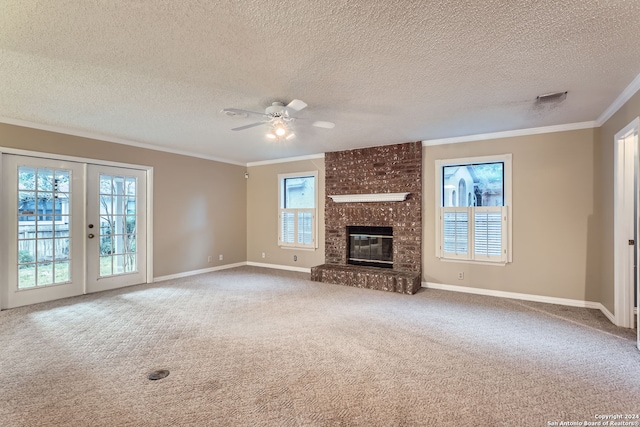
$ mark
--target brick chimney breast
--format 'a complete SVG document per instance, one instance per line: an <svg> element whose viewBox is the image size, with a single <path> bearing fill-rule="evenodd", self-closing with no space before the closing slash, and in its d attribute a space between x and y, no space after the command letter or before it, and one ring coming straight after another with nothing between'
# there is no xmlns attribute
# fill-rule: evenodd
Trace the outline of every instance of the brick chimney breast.
<svg viewBox="0 0 640 427"><path fill-rule="evenodd" d="M421 277L422 243L422 143L417 142L325 153L325 266L347 266L347 226L376 226L393 228L393 272L398 273L414 273L411 277L418 276L418 284ZM336 203L328 196L353 194L398 193L409 192L404 201L396 202L358 202ZM363 283L358 284L348 283L360 287ZM365 287L382 288L374 285ZM400 279L394 278L395 283Z"/></svg>

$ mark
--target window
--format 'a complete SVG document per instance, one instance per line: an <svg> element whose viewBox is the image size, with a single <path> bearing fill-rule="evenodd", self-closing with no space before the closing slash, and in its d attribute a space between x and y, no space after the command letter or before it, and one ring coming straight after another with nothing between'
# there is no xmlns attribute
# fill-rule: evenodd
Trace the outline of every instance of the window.
<svg viewBox="0 0 640 427"><path fill-rule="evenodd" d="M292 174L282 174L278 176L279 184L278 246L285 247L304 248L313 249L317 248L316 239L316 233L317 229L316 218L317 190L317 171Z"/></svg>
<svg viewBox="0 0 640 427"><path fill-rule="evenodd" d="M481 262L503 263L511 262L511 154L473 158L440 160L436 160L436 255L442 259L463 260Z"/></svg>

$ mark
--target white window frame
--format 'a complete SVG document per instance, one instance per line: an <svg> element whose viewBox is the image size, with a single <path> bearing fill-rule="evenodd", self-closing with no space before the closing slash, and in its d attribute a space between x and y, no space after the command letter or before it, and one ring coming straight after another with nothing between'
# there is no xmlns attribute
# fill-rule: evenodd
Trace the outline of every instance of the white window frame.
<svg viewBox="0 0 640 427"><path fill-rule="evenodd" d="M318 232L317 210L318 208L318 171L299 172L293 173L278 174L278 246L284 249L297 249L316 250L318 246L317 238ZM285 179L298 178L303 178L306 177L314 177L314 208L283 208L284 204L284 195L283 191ZM298 214L309 212L312 214L312 241L310 244L298 243L298 241L291 243L281 241L282 231L282 217L283 213L294 213L294 236L298 236Z"/></svg>
<svg viewBox="0 0 640 427"><path fill-rule="evenodd" d="M512 230L512 153L497 155L450 159L439 159L435 161L435 255L442 261L449 261L495 265L505 265L512 262L513 235ZM474 256L474 232L473 221L469 221L468 242L468 254L445 254L442 229L443 225L443 168L449 166L471 164L493 163L502 162L504 166L503 173L503 198L504 206L488 207L450 207L446 210L466 210L470 219L475 211L495 210L500 209L502 213L502 242L503 254L499 257Z"/></svg>

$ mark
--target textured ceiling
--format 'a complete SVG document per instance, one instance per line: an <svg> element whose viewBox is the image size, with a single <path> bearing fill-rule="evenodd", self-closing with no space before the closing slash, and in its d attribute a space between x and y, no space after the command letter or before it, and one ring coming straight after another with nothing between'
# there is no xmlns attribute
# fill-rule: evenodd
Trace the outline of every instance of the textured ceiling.
<svg viewBox="0 0 640 427"><path fill-rule="evenodd" d="M83 132L243 163L361 147L589 121L595 120L640 72L640 2L636 0L483 0L456 1L300 0L206 1L58 0L54 1L3 0L0 4L0 117ZM268 142L264 126L237 132L229 130L256 120L227 117L219 111L228 107L261 112L274 101L288 102L297 97L308 104L295 123L296 138L286 142ZM538 94L568 90L568 97L560 103L541 106L534 103ZM308 125L312 120L335 121L335 129L320 129Z"/></svg>

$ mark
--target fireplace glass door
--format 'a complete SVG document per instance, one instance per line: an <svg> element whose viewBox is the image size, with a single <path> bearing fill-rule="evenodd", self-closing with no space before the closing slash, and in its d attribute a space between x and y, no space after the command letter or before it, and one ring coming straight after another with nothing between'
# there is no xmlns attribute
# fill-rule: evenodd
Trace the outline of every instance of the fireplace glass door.
<svg viewBox="0 0 640 427"><path fill-rule="evenodd" d="M349 264L389 268L393 268L393 239L391 227L371 227L356 226L348 228L348 262Z"/></svg>

